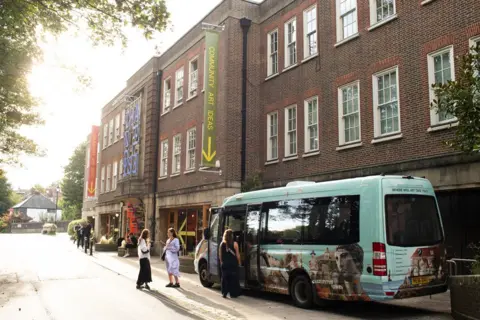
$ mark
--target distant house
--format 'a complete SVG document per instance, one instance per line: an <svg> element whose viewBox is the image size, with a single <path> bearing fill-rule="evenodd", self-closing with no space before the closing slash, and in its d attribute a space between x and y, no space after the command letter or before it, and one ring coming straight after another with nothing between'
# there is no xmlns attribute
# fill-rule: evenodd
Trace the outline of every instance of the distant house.
<svg viewBox="0 0 480 320"><path fill-rule="evenodd" d="M57 221L61 219L61 210L57 210L56 204L46 197L38 192L34 192L24 200L13 207L13 209L15 216L26 217L30 217L32 222L41 222L46 220L50 221L55 219L55 213Z"/></svg>

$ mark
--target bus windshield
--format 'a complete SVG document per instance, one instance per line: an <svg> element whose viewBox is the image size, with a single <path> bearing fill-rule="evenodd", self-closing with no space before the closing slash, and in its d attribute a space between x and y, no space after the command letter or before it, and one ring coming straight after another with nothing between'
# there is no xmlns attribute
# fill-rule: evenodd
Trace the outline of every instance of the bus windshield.
<svg viewBox="0 0 480 320"><path fill-rule="evenodd" d="M401 195L387 195L385 201L387 236L387 242L389 245L405 247L434 245L443 241L443 234L436 203L434 196L429 196L406 194Z"/></svg>

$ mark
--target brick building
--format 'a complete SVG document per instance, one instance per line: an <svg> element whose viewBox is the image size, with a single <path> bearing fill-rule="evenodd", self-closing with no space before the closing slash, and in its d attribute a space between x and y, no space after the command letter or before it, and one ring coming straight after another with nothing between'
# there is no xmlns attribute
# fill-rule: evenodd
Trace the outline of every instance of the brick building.
<svg viewBox="0 0 480 320"><path fill-rule="evenodd" d="M157 199L159 226L163 231L168 225L183 230L185 215L193 220L185 223L190 231L196 223L199 230L209 206L219 204L224 197L239 191L241 179L242 31L240 19L247 16L251 21L247 41L246 179L260 175L264 187L284 186L288 181L299 179L321 181L384 173L402 173L428 177L437 189L449 243L456 256L465 255L466 244L479 239L475 232L479 222L474 218L473 199L480 194L480 159L456 153L442 143L453 134L456 121L450 115L438 114L429 108L432 95L429 88L432 83L454 79L458 66L453 57L466 52L469 46L480 39L480 18L470 13L480 10L480 3L474 0L452 1L418 1L408 4L402 1L310 0L267 0L259 4L238 0L225 0L201 21L225 26L220 36L220 74L217 152L222 171L221 176L198 172L198 163L190 170L188 150L193 147L191 129L199 133L202 127L203 99L197 87L202 88L204 61L204 34L199 23L159 58L159 68L163 71L160 131L159 177ZM193 154L200 160L200 134L195 134ZM195 94L191 95L192 70L199 73ZM457 212L462 214L460 221L451 217ZM177 90L183 93L179 101Z"/></svg>
<svg viewBox="0 0 480 320"><path fill-rule="evenodd" d="M480 1L419 0L408 3L398 0L266 0L260 3L241 0L224 0L162 55L151 60L128 81L126 89L102 110L102 128L112 122L126 105L122 96L136 96L141 92L142 110L138 177L117 180L117 189L99 194L100 214L112 214L125 211L119 202L143 205L148 227L155 227L156 240L163 240L170 225L178 230L188 252L192 250L207 222L208 207L221 204L224 198L240 191L242 180L259 177L264 187L278 187L296 179L321 181L384 173L400 173L428 177L437 189L449 246L457 256L465 256L467 244L478 239L479 220L475 219L473 198L480 196L480 158L456 153L443 144L453 133L456 122L450 115L438 114L428 106L432 98L429 84L454 78L459 69L454 57L466 52L469 46L480 39L480 17L471 13L480 11ZM200 171L204 104L205 34L201 22L224 26L219 42L219 66L216 152L222 174ZM107 176L122 159L123 146L121 138L101 151L101 164ZM242 106L246 107L245 127L246 141L242 141ZM245 142L245 162L242 163L242 142ZM103 185L111 185L107 178Z"/></svg>

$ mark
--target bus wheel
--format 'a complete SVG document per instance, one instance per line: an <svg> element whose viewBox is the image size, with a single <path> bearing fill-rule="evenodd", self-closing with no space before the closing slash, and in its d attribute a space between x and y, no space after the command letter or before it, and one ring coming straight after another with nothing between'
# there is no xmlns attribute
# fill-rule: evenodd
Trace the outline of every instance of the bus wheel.
<svg viewBox="0 0 480 320"><path fill-rule="evenodd" d="M213 282L210 282L208 278L208 275L207 264L205 261L201 261L199 267L199 276L201 284L205 287L209 288L213 286Z"/></svg>
<svg viewBox="0 0 480 320"><path fill-rule="evenodd" d="M311 308L313 304L313 294L311 282L307 276L303 275L297 275L293 280L291 284L290 292L293 300L296 306L302 308Z"/></svg>

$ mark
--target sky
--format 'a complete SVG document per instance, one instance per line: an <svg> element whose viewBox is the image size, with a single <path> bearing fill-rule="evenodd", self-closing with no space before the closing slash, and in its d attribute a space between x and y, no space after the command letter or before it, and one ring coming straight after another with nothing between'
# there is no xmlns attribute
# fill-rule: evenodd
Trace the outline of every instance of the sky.
<svg viewBox="0 0 480 320"><path fill-rule="evenodd" d="M29 80L32 94L42 100L37 110L45 121L45 126L23 128L21 132L39 144L46 152L46 157L21 156L22 167L6 167L7 176L13 188L29 188L36 184L47 186L63 178L63 170L76 147L85 140L92 126L100 123L101 108L125 87L126 80L154 55L156 45L162 53L213 9L222 0L167 0L167 5L171 15L171 23L167 31L158 35L152 40L146 41L137 30L128 30L129 41L128 48L122 52L121 46L111 47L94 47L82 36L74 37L69 32L56 38L49 37L42 47L44 54L44 60L34 67ZM91 85L87 88L79 84L77 77L80 73L91 77Z"/></svg>

